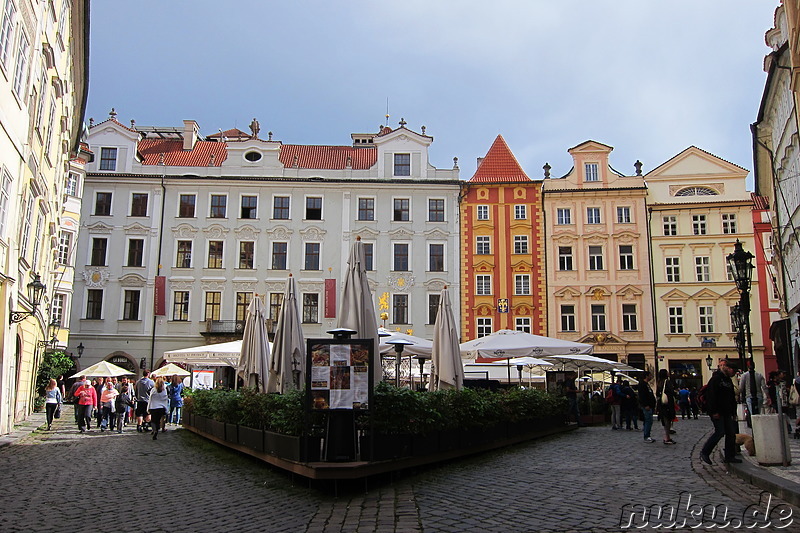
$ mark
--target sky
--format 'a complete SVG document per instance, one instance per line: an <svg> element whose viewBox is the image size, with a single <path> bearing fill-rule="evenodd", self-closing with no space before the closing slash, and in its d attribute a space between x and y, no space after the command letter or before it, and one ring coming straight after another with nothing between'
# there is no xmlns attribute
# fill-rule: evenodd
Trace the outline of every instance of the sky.
<svg viewBox="0 0 800 533"><path fill-rule="evenodd" d="M692 144L751 171L752 145L749 125L756 120L764 83L765 32L772 27L777 0L490 0L238 0L234 2L199 0L95 0L91 4L90 83L86 120L104 121L113 106L123 124L182 127L183 119L197 120L204 136L235 127L247 131L251 119L258 118L263 139L268 131L285 144L349 145L351 133L375 132L386 122L394 129L402 117L415 132L424 125L434 140L428 155L433 166L450 169L458 156L461 179L469 179L497 135L501 133L524 170L532 178L541 178L547 161L554 177L565 175L572 167L568 149L590 139L612 146L610 166L630 176L635 160L642 160L645 174Z"/></svg>

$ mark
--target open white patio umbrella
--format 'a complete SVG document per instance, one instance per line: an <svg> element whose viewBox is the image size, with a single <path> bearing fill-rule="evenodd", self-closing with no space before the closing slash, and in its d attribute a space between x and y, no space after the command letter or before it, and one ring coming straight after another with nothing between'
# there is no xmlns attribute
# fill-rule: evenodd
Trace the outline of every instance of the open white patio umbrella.
<svg viewBox="0 0 800 533"><path fill-rule="evenodd" d="M113 364L106 361L101 361L69 377L72 378L77 378L81 376L92 377L111 377L134 374L129 371L128 370Z"/></svg>
<svg viewBox="0 0 800 533"><path fill-rule="evenodd" d="M242 340L237 340L224 343L220 343L191 347L168 351L164 352L164 359L170 362L180 362L188 365L206 367L228 366L236 368L241 354Z"/></svg>
<svg viewBox="0 0 800 533"><path fill-rule="evenodd" d="M305 346L303 333L301 325L302 320L297 300L296 282L289 273L276 329L270 361L267 382L267 392L277 392L282 393L295 388L293 373L295 369L300 371L299 384L304 384L305 368Z"/></svg>
<svg viewBox="0 0 800 533"><path fill-rule="evenodd" d="M403 340L414 343L404 346L403 355L406 356L420 355L430 357L432 356L433 341L396 331L392 331L384 328L378 328L379 340L379 348L381 354L394 356L395 352L394 344L388 344L388 341L397 340Z"/></svg>
<svg viewBox="0 0 800 533"><path fill-rule="evenodd" d="M371 291L369 286L365 268L365 256L363 244L357 236L348 258L348 267L345 273L339 312L338 328L346 328L357 331L354 338L373 339L375 359L373 363L373 375L375 385L382 380L382 368L380 362L377 320Z"/></svg>
<svg viewBox="0 0 800 533"><path fill-rule="evenodd" d="M176 375L180 377L186 377L190 375L190 372L173 363L169 363L150 373L150 377L156 377L160 376L165 377Z"/></svg>
<svg viewBox="0 0 800 533"><path fill-rule="evenodd" d="M251 301L248 307L246 316L240 355L237 367L237 375L243 378L246 385L263 391L269 367L270 350L267 333L265 308L260 298L256 294Z"/></svg>
<svg viewBox="0 0 800 533"><path fill-rule="evenodd" d="M432 351L432 361L431 390L452 389L460 390L463 386L464 378L464 370L459 347L459 331L453 313L449 294L445 285L441 293L434 328L434 335Z"/></svg>
<svg viewBox="0 0 800 533"><path fill-rule="evenodd" d="M536 335L519 331L507 330L500 330L487 336L460 344L461 356L466 359L487 358L506 358L528 356L542 358L553 355L590 354L593 349L592 345Z"/></svg>

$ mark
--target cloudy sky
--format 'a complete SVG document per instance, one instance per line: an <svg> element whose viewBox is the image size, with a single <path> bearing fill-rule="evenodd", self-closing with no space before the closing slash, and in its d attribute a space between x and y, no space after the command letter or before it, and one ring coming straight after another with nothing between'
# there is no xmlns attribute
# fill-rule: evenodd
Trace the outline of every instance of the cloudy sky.
<svg viewBox="0 0 800 533"><path fill-rule="evenodd" d="M244 129L257 116L262 131L287 144L349 144L351 132L375 132L386 120L387 100L392 128L403 118L413 130L425 125L434 139L430 154L433 165L448 169L457 155L462 179L468 179L498 133L502 134L530 177L541 177L543 163L550 162L553 176L564 175L572 165L567 149L591 138L614 147L610 165L629 175L637 158L649 171L692 144L751 170L752 161L749 125L755 120L763 88L764 33L771 27L778 0L491 0L308 0L280 1L139 0L135 2L100 1L92 3L89 116L100 122L114 106L121 122L152 126L182 126L182 119L195 119L205 135L233 127Z"/></svg>

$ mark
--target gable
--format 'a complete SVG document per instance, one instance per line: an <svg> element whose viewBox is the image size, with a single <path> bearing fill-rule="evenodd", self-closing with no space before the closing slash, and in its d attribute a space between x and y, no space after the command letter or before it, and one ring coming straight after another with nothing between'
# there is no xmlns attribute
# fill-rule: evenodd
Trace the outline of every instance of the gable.
<svg viewBox="0 0 800 533"><path fill-rule="evenodd" d="M646 175L646 179L681 176L747 176L747 170L696 147L692 146L661 165Z"/></svg>

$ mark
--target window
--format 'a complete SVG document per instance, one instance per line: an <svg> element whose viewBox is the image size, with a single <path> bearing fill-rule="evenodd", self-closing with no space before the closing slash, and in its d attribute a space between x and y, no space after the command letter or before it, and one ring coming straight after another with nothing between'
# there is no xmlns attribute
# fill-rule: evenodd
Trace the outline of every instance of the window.
<svg viewBox="0 0 800 533"><path fill-rule="evenodd" d="M290 198L287 196L277 196L273 198L273 219L284 220L288 220L290 216Z"/></svg>
<svg viewBox="0 0 800 533"><path fill-rule="evenodd" d="M66 326L65 318L64 312L66 308L66 295L59 293L54 294L51 306L51 322L56 324L61 327Z"/></svg>
<svg viewBox="0 0 800 533"><path fill-rule="evenodd" d="M435 324L439 306L440 300L440 294L428 294L428 324Z"/></svg>
<svg viewBox="0 0 800 533"><path fill-rule="evenodd" d="M478 205L477 208L477 220L489 220L489 206L487 205Z"/></svg>
<svg viewBox="0 0 800 533"><path fill-rule="evenodd" d="M219 321L221 317L221 299L222 293L218 291L208 291L205 296L205 321Z"/></svg>
<svg viewBox="0 0 800 533"><path fill-rule="evenodd" d="M702 282L706 282L710 281L710 258L707 256L699 256L694 258L695 262L696 277L696 281Z"/></svg>
<svg viewBox="0 0 800 533"><path fill-rule="evenodd" d="M677 236L677 217L674 215L671 215L662 217L663 231L664 236Z"/></svg>
<svg viewBox="0 0 800 533"><path fill-rule="evenodd" d="M0 238L5 238L8 226L8 207L11 194L11 188L13 180L12 177L5 167L2 168L2 183L0 189Z"/></svg>
<svg viewBox="0 0 800 533"><path fill-rule="evenodd" d="M707 187L687 187L675 193L675 196L705 196L718 195L717 191Z"/></svg>
<svg viewBox="0 0 800 533"><path fill-rule="evenodd" d="M16 65L13 82L13 87L14 91L19 98L23 101L25 94L25 89L27 81L28 67L28 58L29 42L26 36L21 31L19 34L19 39L17 48Z"/></svg>
<svg viewBox="0 0 800 533"><path fill-rule="evenodd" d="M515 205L514 208L514 218L517 220L522 220L527 219L527 214L526 205Z"/></svg>
<svg viewBox="0 0 800 533"><path fill-rule="evenodd" d="M669 334L681 334L684 332L683 323L683 307L668 307L669 325Z"/></svg>
<svg viewBox="0 0 800 533"><path fill-rule="evenodd" d="M139 314L140 298L141 294L139 290L124 290L124 300L122 320L130 320L135 321L139 320Z"/></svg>
<svg viewBox="0 0 800 533"><path fill-rule="evenodd" d="M573 264L572 247L564 246L559 246L558 249L559 271L569 271L573 270Z"/></svg>
<svg viewBox="0 0 800 533"><path fill-rule="evenodd" d="M26 192L24 203L24 215L20 229L20 257L25 258L27 257L29 241L33 216L34 203L36 202L35 196L32 189L29 187Z"/></svg>
<svg viewBox="0 0 800 533"><path fill-rule="evenodd" d="M90 266L106 266L106 258L108 239L106 238L92 238L92 245L90 261Z"/></svg>
<svg viewBox="0 0 800 533"><path fill-rule="evenodd" d="M131 200L131 205L130 216L135 217L147 217L148 201L148 193L132 193Z"/></svg>
<svg viewBox="0 0 800 533"><path fill-rule="evenodd" d="M408 324L408 295L404 294L396 294L392 296L393 324Z"/></svg>
<svg viewBox="0 0 800 533"><path fill-rule="evenodd" d="M405 243L395 243L393 246L393 271L409 271L409 245Z"/></svg>
<svg viewBox="0 0 800 533"><path fill-rule="evenodd" d="M277 325L280 311L283 303L283 293L270 293L269 298L269 318L272 322L272 327L270 331L274 333L274 329Z"/></svg>
<svg viewBox="0 0 800 533"><path fill-rule="evenodd" d="M252 300L253 294L252 292L236 292L236 320L239 322L243 322L246 320L247 310Z"/></svg>
<svg viewBox="0 0 800 533"><path fill-rule="evenodd" d="M476 275L476 295L492 295L491 279L491 275Z"/></svg>
<svg viewBox="0 0 800 533"><path fill-rule="evenodd" d="M530 295L530 274L515 274L515 295Z"/></svg>
<svg viewBox="0 0 800 533"><path fill-rule="evenodd" d="M70 265L70 259L72 239L73 234L71 232L61 231L59 237L59 245L58 249L57 262L62 265Z"/></svg>
<svg viewBox="0 0 800 533"><path fill-rule="evenodd" d="M410 199L393 199L393 221L410 221Z"/></svg>
<svg viewBox="0 0 800 533"><path fill-rule="evenodd" d="M178 218L195 218L195 213L196 195L192 194L181 194L179 198L179 209Z"/></svg>
<svg viewBox="0 0 800 533"><path fill-rule="evenodd" d="M587 207L587 224L601 224L600 208L596 207Z"/></svg>
<svg viewBox="0 0 800 533"><path fill-rule="evenodd" d="M700 333L714 333L714 308L711 306L698 306L699 318L699 325Z"/></svg>
<svg viewBox="0 0 800 533"><path fill-rule="evenodd" d="M729 264L726 260L726 280L728 281L732 281L734 280L733 273L730 263Z"/></svg>
<svg viewBox="0 0 800 533"><path fill-rule="evenodd" d="M129 239L128 244L128 250L126 266L131 267L143 267L144 239L140 239Z"/></svg>
<svg viewBox="0 0 800 533"><path fill-rule="evenodd" d="M730 319L729 322L730 332L736 333L737 329L736 325L734 321L734 314L736 309L739 309L735 306L730 306L728 315Z"/></svg>
<svg viewBox="0 0 800 533"><path fill-rule="evenodd" d="M619 245L620 270L633 270L634 268L633 245Z"/></svg>
<svg viewBox="0 0 800 533"><path fill-rule="evenodd" d="M12 0L6 0L4 5L2 23L0 23L0 64L6 68L8 67L12 42L13 32L15 24L16 7Z"/></svg>
<svg viewBox="0 0 800 533"><path fill-rule="evenodd" d="M476 254L481 255L487 255L491 253L490 246L490 236L476 236Z"/></svg>
<svg viewBox="0 0 800 533"><path fill-rule="evenodd" d="M212 194L210 198L210 209L209 218L226 218L227 204L227 195L220 195Z"/></svg>
<svg viewBox="0 0 800 533"><path fill-rule="evenodd" d="M521 331L527 333L531 333L531 321L530 317L515 317L515 331Z"/></svg>
<svg viewBox="0 0 800 533"><path fill-rule="evenodd" d="M585 181L590 182L594 182L599 181L598 168L598 163L584 163L585 177Z"/></svg>
<svg viewBox="0 0 800 533"><path fill-rule="evenodd" d="M41 203L39 209L36 221L36 227L34 235L34 244L32 257L34 270L38 270L38 264L40 257L41 246L44 235L44 228L45 214Z"/></svg>
<svg viewBox="0 0 800 533"><path fill-rule="evenodd" d="M363 243L363 246L365 258L365 263L364 267L366 271L374 271L374 247L373 243Z"/></svg>
<svg viewBox="0 0 800 533"><path fill-rule="evenodd" d="M287 270L287 255L288 243L284 242L272 242L272 258L271 269L276 270Z"/></svg>
<svg viewBox="0 0 800 533"><path fill-rule="evenodd" d="M358 221L371 221L375 220L374 215L374 205L375 201L374 198L358 198Z"/></svg>
<svg viewBox="0 0 800 533"><path fill-rule="evenodd" d="M603 252L601 246L589 246L588 252L589 256L589 270L603 270Z"/></svg>
<svg viewBox="0 0 800 533"><path fill-rule="evenodd" d="M320 270L320 243L305 243L305 247L304 270Z"/></svg>
<svg viewBox="0 0 800 533"><path fill-rule="evenodd" d="M665 257L666 279L667 282L680 282L680 261L679 257Z"/></svg>
<svg viewBox="0 0 800 533"><path fill-rule="evenodd" d="M631 207L617 207L617 222L623 224L631 224Z"/></svg>
<svg viewBox="0 0 800 533"><path fill-rule="evenodd" d="M112 192L97 192L95 199L95 209L94 216L111 216L112 196Z"/></svg>
<svg viewBox="0 0 800 533"><path fill-rule="evenodd" d="M180 240L182 241L177 241L177 245L176 268L191 268L192 248L192 241Z"/></svg>
<svg viewBox="0 0 800 533"><path fill-rule="evenodd" d="M445 210L444 199L428 199L428 221L433 222L441 222L445 221Z"/></svg>
<svg viewBox="0 0 800 533"><path fill-rule="evenodd" d="M514 254L529 254L528 247L528 236L524 235L514 235Z"/></svg>
<svg viewBox="0 0 800 533"><path fill-rule="evenodd" d="M252 241L241 241L239 244L239 259L238 268L243 269L254 269L254 247L255 243Z"/></svg>
<svg viewBox="0 0 800 533"><path fill-rule="evenodd" d="M65 180L65 194L72 196L77 196L78 190L78 174L69 171Z"/></svg>
<svg viewBox="0 0 800 533"><path fill-rule="evenodd" d="M97 320L103 319L102 318L103 289L87 289L86 319Z"/></svg>
<svg viewBox="0 0 800 533"><path fill-rule="evenodd" d="M117 153L117 148L102 147L101 150L100 165L99 169L106 171L116 171Z"/></svg>
<svg viewBox="0 0 800 533"><path fill-rule="evenodd" d="M737 229L736 214L722 214L722 228L724 234L737 234Z"/></svg>
<svg viewBox="0 0 800 533"><path fill-rule="evenodd" d="M315 293L303 293L303 323L318 323L319 307L319 295Z"/></svg>
<svg viewBox="0 0 800 533"><path fill-rule="evenodd" d="M572 332L576 331L575 306L570 304L570 305L560 305L561 331L568 332Z"/></svg>
<svg viewBox="0 0 800 533"><path fill-rule="evenodd" d="M481 317L476 319L476 337L479 338L490 335L493 331L492 322L492 317Z"/></svg>
<svg viewBox="0 0 800 533"><path fill-rule="evenodd" d="M172 321L189 321L189 291L173 291L173 306Z"/></svg>
<svg viewBox="0 0 800 533"><path fill-rule="evenodd" d="M592 331L606 331L606 324L605 305L599 304L592 304L591 307L591 317Z"/></svg>
<svg viewBox="0 0 800 533"><path fill-rule="evenodd" d="M704 235L707 233L706 228L706 215L693 215L692 220L693 218L693 235Z"/></svg>
<svg viewBox="0 0 800 533"><path fill-rule="evenodd" d="M399 153L394 155L394 169L393 176L411 176L411 156L407 153L403 154Z"/></svg>
<svg viewBox="0 0 800 533"><path fill-rule="evenodd" d="M207 268L212 269L219 269L223 268L223 257L224 241L208 241L208 255Z"/></svg>
<svg viewBox="0 0 800 533"><path fill-rule="evenodd" d="M623 331L633 332L634 331L638 331L637 316L636 304L622 304L622 313Z"/></svg>
<svg viewBox="0 0 800 533"><path fill-rule="evenodd" d="M571 215L571 208L557 208L557 219L556 221L557 225L568 225L572 224Z"/></svg>
<svg viewBox="0 0 800 533"><path fill-rule="evenodd" d="M444 272L444 244L429 244L429 270L432 272Z"/></svg>
<svg viewBox="0 0 800 533"><path fill-rule="evenodd" d="M257 196L247 195L243 195L241 198L241 204L240 219L253 219L257 218Z"/></svg>
<svg viewBox="0 0 800 533"><path fill-rule="evenodd" d="M306 197L306 203L305 220L322 220L322 197Z"/></svg>

